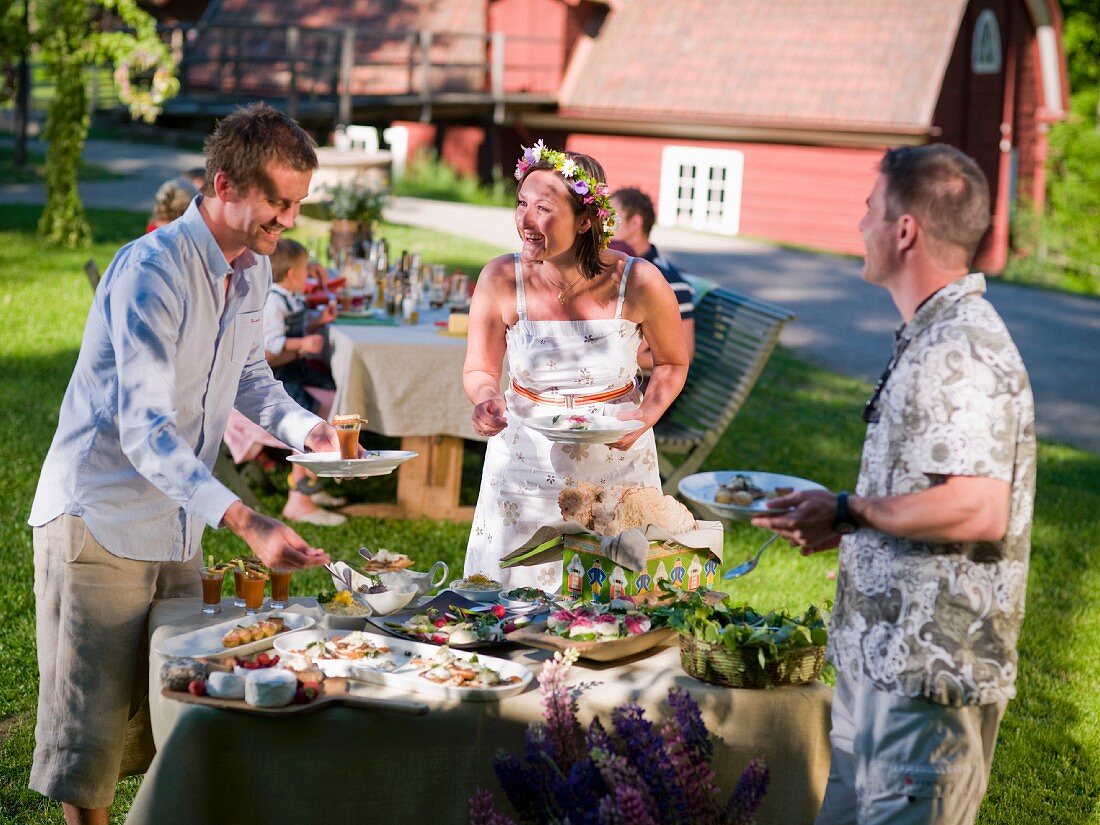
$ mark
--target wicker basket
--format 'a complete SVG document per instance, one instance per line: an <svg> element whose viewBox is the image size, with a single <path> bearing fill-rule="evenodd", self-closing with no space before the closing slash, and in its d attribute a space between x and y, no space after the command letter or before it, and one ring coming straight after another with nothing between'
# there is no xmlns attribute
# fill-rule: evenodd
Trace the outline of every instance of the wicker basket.
<svg viewBox="0 0 1100 825"><path fill-rule="evenodd" d="M784 685L798 685L820 677L825 661L825 647L818 645L793 648L781 652L779 658L761 668L754 649L732 650L724 645L701 641L689 635L680 634L679 639L682 668L690 675L700 680L728 687L743 688L766 688Z"/></svg>

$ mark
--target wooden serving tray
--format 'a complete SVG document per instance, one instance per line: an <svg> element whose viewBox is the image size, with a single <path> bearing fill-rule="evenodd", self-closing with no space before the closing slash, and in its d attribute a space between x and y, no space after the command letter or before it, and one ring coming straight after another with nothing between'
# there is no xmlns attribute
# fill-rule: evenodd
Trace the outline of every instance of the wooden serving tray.
<svg viewBox="0 0 1100 825"><path fill-rule="evenodd" d="M547 631L545 621L520 628L507 635L507 639L512 642L555 651L564 651L570 648L576 648L581 658L600 662L609 662L627 658L645 652L651 652L669 643L676 636L676 631L668 627L659 628L637 635L603 642L570 640Z"/></svg>
<svg viewBox="0 0 1100 825"><path fill-rule="evenodd" d="M291 704L276 708L251 706L242 699L224 699L207 696L196 696L186 691L162 690L162 695L181 702L264 716L285 716L306 714L328 707L339 705L372 709L377 709L420 716L428 713L429 707L423 703L407 700L378 698L353 694L349 692L348 679L340 677L328 677L319 683L320 694L311 702L303 704Z"/></svg>

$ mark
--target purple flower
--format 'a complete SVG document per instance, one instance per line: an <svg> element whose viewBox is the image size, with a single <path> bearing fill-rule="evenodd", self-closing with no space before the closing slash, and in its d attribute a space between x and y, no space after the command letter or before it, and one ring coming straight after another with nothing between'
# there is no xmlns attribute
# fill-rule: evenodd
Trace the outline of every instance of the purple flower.
<svg viewBox="0 0 1100 825"><path fill-rule="evenodd" d="M529 147L524 149L523 162L528 165L537 162L539 158L539 154L534 147Z"/></svg>
<svg viewBox="0 0 1100 825"><path fill-rule="evenodd" d="M725 808L727 820L735 825L749 825L754 821L770 781L770 772L763 760L753 759L746 766Z"/></svg>
<svg viewBox="0 0 1100 825"><path fill-rule="evenodd" d="M576 194L583 196L589 194L590 188L587 182L581 179L576 179L573 183L573 188Z"/></svg>
<svg viewBox="0 0 1100 825"><path fill-rule="evenodd" d="M471 825L515 825L514 821L508 817L496 811L493 805L493 798L492 793L485 789L479 789L469 798L470 818Z"/></svg>

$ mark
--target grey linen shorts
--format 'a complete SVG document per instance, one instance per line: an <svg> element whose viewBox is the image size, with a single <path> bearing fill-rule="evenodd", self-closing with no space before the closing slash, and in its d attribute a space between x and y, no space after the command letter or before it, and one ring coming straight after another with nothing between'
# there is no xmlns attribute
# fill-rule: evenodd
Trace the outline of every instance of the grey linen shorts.
<svg viewBox="0 0 1100 825"><path fill-rule="evenodd" d="M978 706L950 707L919 697L902 697L864 686L848 676L839 673L832 708L831 752L832 760L824 801L814 825L969 825L973 823L987 787L998 730L1008 701Z"/></svg>
<svg viewBox="0 0 1100 825"><path fill-rule="evenodd" d="M80 517L63 515L33 530L37 647L40 681L34 755L29 787L50 798L85 808L106 808L114 799L128 720L136 716L148 691L147 616L155 599L201 595L199 555L187 562L152 562L132 560L112 555L96 541Z"/></svg>

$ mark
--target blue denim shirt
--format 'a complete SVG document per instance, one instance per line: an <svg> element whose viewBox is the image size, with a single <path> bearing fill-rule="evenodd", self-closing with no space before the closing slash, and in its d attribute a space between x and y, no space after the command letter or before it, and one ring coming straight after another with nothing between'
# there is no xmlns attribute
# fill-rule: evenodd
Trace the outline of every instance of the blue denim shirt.
<svg viewBox="0 0 1100 825"><path fill-rule="evenodd" d="M306 436L321 420L293 402L272 375L263 352L263 304L272 279L269 260L246 250L230 266L202 217L198 196L181 219L122 247L103 276L89 314L77 363L62 403L58 427L44 463L29 522L38 527L65 513L82 517L96 540L114 555L137 560L188 561L199 549L204 523L216 527L236 497L211 474L232 407L286 443L300 449Z"/></svg>

